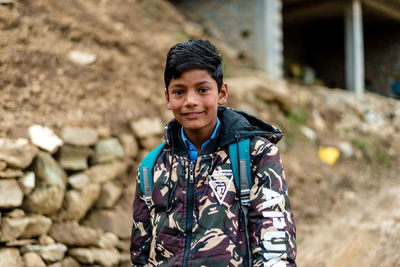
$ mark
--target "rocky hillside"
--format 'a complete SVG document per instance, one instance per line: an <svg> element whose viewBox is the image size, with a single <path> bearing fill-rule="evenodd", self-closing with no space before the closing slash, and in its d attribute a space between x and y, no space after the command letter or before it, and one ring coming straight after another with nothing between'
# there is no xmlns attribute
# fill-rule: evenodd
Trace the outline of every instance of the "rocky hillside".
<svg viewBox="0 0 400 267"><path fill-rule="evenodd" d="M289 193L297 222L298 262L300 266L400 266L400 256L397 251L400 234L399 164L400 148L400 104L394 100L371 94L358 97L344 90L302 85L289 81L275 82L257 72L243 69L234 49L207 34L214 31L189 21L168 2L160 0L87 0L55 1L0 0L0 266L129 266L128 255L131 208L136 167L143 155L160 142L162 125L171 118L163 99L163 67L166 53L172 44L192 38L211 38L225 56L225 72L230 92L228 106L254 114L282 129L287 135L279 145L290 189Z"/></svg>

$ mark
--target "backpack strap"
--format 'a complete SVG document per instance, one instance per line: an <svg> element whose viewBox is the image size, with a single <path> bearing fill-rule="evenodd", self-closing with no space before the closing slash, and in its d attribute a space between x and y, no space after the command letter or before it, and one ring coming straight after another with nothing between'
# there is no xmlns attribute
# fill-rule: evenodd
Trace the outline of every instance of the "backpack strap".
<svg viewBox="0 0 400 267"><path fill-rule="evenodd" d="M145 196L145 201L148 207L151 203L151 199L153 188L153 168L158 157L164 147L166 143L167 142L164 142L161 144L149 153L143 160L140 165L139 169L140 173L139 174L141 191Z"/></svg>
<svg viewBox="0 0 400 267"><path fill-rule="evenodd" d="M229 155L231 162L235 185L240 191L242 205L247 206L250 196L250 189L252 185L251 172L250 149L250 139L246 138L238 142L238 144L234 143L229 145ZM237 146L239 149L239 158L238 156ZM240 160L238 164L238 159Z"/></svg>
<svg viewBox="0 0 400 267"><path fill-rule="evenodd" d="M243 211L243 217L244 219L247 248L248 262L248 266L253 266L252 261L252 256L250 244L250 238L248 228L248 208L250 196L250 189L252 185L251 172L250 145L250 138L245 138L247 139L242 140L237 143L233 143L229 145L229 158L230 156L232 170L236 187L240 190L241 214ZM242 214L238 215L242 217Z"/></svg>

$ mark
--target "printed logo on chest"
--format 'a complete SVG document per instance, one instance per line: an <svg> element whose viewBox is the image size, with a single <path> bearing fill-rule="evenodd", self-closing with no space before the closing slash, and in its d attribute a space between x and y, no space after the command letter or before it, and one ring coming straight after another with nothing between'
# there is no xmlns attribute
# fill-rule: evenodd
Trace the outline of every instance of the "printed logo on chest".
<svg viewBox="0 0 400 267"><path fill-rule="evenodd" d="M222 204L229 189L233 179L233 175L232 170L215 170L209 177L209 185L213 191L220 205L221 204Z"/></svg>

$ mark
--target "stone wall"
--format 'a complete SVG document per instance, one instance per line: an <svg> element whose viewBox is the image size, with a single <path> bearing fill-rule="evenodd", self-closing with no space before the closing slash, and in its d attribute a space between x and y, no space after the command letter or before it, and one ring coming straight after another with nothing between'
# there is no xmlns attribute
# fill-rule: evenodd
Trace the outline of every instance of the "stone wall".
<svg viewBox="0 0 400 267"><path fill-rule="evenodd" d="M132 221L132 204L135 185L136 162L148 151L159 144L163 130L162 121L146 118L130 124L133 134L122 134L117 137L111 135L110 130L106 128L97 129L68 127L62 129L59 138L51 129L37 125L29 128L30 140L24 139L13 140L4 138L0 138L0 266L102 266L130 266L129 250Z"/></svg>

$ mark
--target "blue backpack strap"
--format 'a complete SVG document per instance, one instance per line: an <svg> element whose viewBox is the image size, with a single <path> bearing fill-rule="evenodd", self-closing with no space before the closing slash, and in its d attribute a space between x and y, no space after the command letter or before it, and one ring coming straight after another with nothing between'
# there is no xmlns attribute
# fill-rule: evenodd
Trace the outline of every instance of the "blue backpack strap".
<svg viewBox="0 0 400 267"><path fill-rule="evenodd" d="M248 230L248 208L250 196L250 190L252 185L251 172L250 145L250 138L245 138L247 139L242 140L237 143L233 143L229 145L229 158L230 156L232 170L236 187L240 192L240 198L241 212L243 212L243 216L245 227L248 261L248 265L252 267L252 253L250 245L250 236ZM239 164L237 163L239 158Z"/></svg>
<svg viewBox="0 0 400 267"><path fill-rule="evenodd" d="M229 155L231 162L234 179L235 184L238 189L243 193L242 191L248 191L248 195L252 184L251 171L250 148L250 140L251 139L247 138L242 140L237 143L233 143L229 145ZM237 147L239 147L239 154L240 174L238 168L238 154ZM240 183L238 182L241 178ZM239 183L240 185L241 188L239 188Z"/></svg>
<svg viewBox="0 0 400 267"><path fill-rule="evenodd" d="M139 168L140 173L139 174L141 191L145 196L145 200L147 205L150 205L151 200L151 196L153 189L153 168L158 157L164 147L166 143L164 142L161 144L149 153L142 161Z"/></svg>

